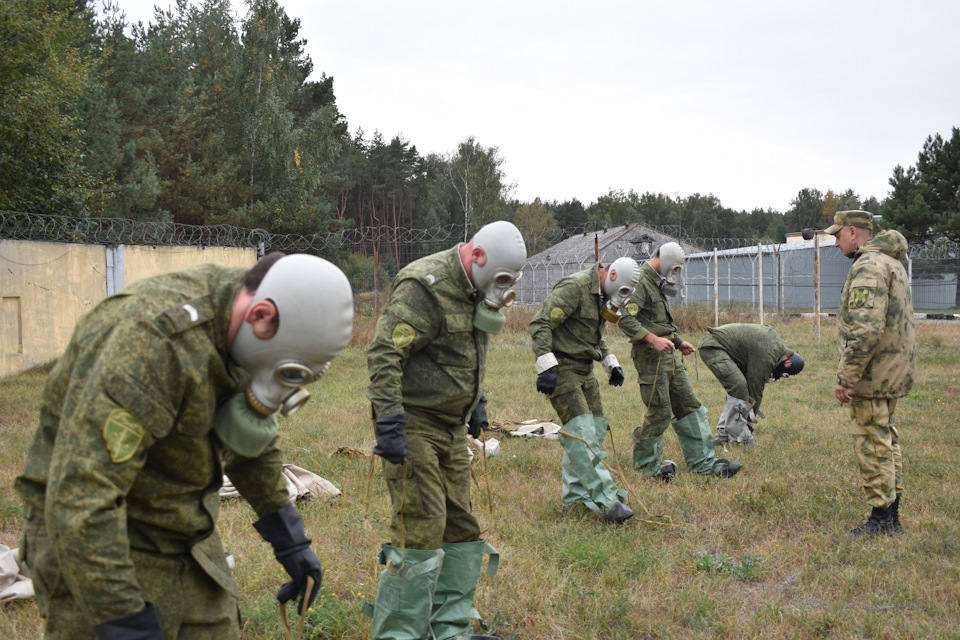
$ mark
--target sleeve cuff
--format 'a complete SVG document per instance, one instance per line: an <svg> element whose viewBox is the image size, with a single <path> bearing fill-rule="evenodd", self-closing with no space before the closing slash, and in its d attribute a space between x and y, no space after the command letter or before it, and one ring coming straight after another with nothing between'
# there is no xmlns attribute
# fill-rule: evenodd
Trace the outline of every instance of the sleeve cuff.
<svg viewBox="0 0 960 640"><path fill-rule="evenodd" d="M615 355L611 353L604 358L601 362L601 365L606 373L609 375L613 369L620 366L618 360Z"/></svg>
<svg viewBox="0 0 960 640"><path fill-rule="evenodd" d="M538 375L543 372L558 365L558 361L556 357L551 351L538 357L536 361L536 370Z"/></svg>

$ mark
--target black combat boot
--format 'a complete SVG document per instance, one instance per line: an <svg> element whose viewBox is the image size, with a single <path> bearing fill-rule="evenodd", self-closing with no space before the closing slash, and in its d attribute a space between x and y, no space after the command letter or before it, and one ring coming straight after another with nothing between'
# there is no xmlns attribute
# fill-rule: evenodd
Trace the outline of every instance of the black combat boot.
<svg viewBox="0 0 960 640"><path fill-rule="evenodd" d="M714 469L714 475L715 475L721 478L732 478L738 471L742 469L742 464L736 461L730 461L728 462L724 462Z"/></svg>
<svg viewBox="0 0 960 640"><path fill-rule="evenodd" d="M633 516L634 512L626 505L620 502L615 502L603 517L604 521L610 523L621 523Z"/></svg>
<svg viewBox="0 0 960 640"><path fill-rule="evenodd" d="M677 471L677 464L671 460L665 460L656 474L652 478L657 481L661 482L665 484L670 483L674 478Z"/></svg>
<svg viewBox="0 0 960 640"><path fill-rule="evenodd" d="M892 503L889 507L881 508L873 507L870 517L865 523L849 532L848 536L852 538L857 538L866 535L892 535L896 532L893 517L894 507Z"/></svg>
<svg viewBox="0 0 960 640"><path fill-rule="evenodd" d="M897 494L895 501L889 506L892 511L892 525L894 533L901 533L903 530L899 517L900 494Z"/></svg>

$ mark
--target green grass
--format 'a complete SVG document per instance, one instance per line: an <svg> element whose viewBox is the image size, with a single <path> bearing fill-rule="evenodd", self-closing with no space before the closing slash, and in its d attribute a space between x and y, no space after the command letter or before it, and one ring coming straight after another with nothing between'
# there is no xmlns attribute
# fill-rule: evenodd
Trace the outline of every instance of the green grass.
<svg viewBox="0 0 960 640"><path fill-rule="evenodd" d="M755 449L735 448L723 456L741 461L745 469L730 481L694 476L682 469L673 485L662 486L643 480L630 468L631 432L643 417L627 342L614 331L606 337L628 374L624 387L602 386L604 408L613 428L605 443L614 477L620 479L613 450L626 476L622 481L637 516L621 526L606 526L584 509L565 509L560 502L560 447L556 441L499 437L502 453L474 466L482 492L473 499L486 539L501 551L500 571L494 579L482 574L475 603L484 620L476 629L508 639L762 638L960 638L960 486L954 481L960 450L960 322L919 324L920 380L913 393L898 404L905 469L902 517L906 533L896 538L849 540L844 534L867 516L848 432L849 414L833 397L836 355L836 319L821 319L821 342L816 343L813 320L765 317L805 359L804 373L767 387ZM387 538L389 503L378 467L374 476L368 528L364 526L369 461L334 454L341 446L371 451L374 441L364 389L366 382L364 348L373 330L367 318L356 327L355 342L312 390L314 397L303 410L281 423L287 461L312 470L332 481L344 493L334 502L299 505L325 570L322 592L305 622L305 638L369 638L370 624L360 607L374 598L379 572L376 553ZM274 593L287 578L250 525L255 515L242 499L223 504L220 527L225 544L235 557L246 640L279 638ZM536 392L533 359L524 327L530 313L511 311L507 331L493 339L486 384L491 420L556 419L547 399ZM45 370L0 381L0 425L5 445L0 451L0 542L16 547L21 509L12 488L34 429ZM32 600L6 604L0 618L0 637L40 638L40 620ZM702 363L685 358L690 378L714 425L724 400L724 391ZM696 345L713 314L677 312L684 337ZM668 429L664 456L682 460L675 436ZM485 498L488 482L495 500L492 513Z"/></svg>

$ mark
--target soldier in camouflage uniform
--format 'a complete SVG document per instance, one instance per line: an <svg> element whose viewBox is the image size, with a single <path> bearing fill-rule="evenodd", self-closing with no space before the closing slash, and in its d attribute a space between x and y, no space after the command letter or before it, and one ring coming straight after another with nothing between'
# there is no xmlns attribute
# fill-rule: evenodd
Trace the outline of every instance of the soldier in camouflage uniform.
<svg viewBox="0 0 960 640"><path fill-rule="evenodd" d="M706 410L697 399L676 351L689 356L696 349L678 336L667 300L667 294L674 296L684 257L681 247L675 242L669 242L658 248L654 256L642 266L640 280L618 325L632 344L632 358L638 373L642 401L647 407L642 425L634 430L633 466L646 476L664 482L669 482L677 472L677 464L670 460L659 461L663 451L663 434L671 422L671 413L676 419L674 426L686 464L694 473L729 478L741 469L740 463L715 457L714 437L706 417Z"/></svg>
<svg viewBox="0 0 960 640"><path fill-rule="evenodd" d="M594 362L600 361L610 385L621 386L624 380L623 372L615 355L611 353L603 338L607 320L620 321L620 309L636 285L640 269L633 259L624 257L607 266L597 263L590 269L567 276L558 282L529 326L536 362L538 391L547 394L563 425L560 436L564 452L562 460L562 502L567 505L581 503L611 523L623 522L634 514L623 502L627 491L618 489L602 460L605 455L602 446L609 422L603 415L598 382L593 373Z"/></svg>
<svg viewBox="0 0 960 640"><path fill-rule="evenodd" d="M727 392L725 405L718 422L716 444L733 443L744 443L751 447L755 445L753 429L758 417L764 417L760 410L765 384L771 379L775 381L801 372L804 364L802 357L786 347L778 333L771 326L742 323L733 323L707 329L698 346L700 357L717 378Z"/></svg>
<svg viewBox="0 0 960 640"><path fill-rule="evenodd" d="M890 229L872 237L872 215L865 211L837 211L834 224L825 231L835 236L837 248L854 261L843 289L838 325L840 357L834 394L841 403L851 403L854 449L860 467L863 491L872 510L867 522L849 532L854 537L869 534L894 534L902 529L899 517L900 496L903 490L901 453L898 425L894 415L898 399L908 394L916 376L916 347L912 300L907 275L900 261L907 253L907 240L898 232Z"/></svg>
<svg viewBox="0 0 960 640"><path fill-rule="evenodd" d="M373 611L373 638L399 640L482 638L468 635L473 618L479 617L472 605L484 554L491 554L488 573L496 573L497 550L479 538L479 522L472 512L470 493L471 476L466 434L478 437L487 417L483 383L490 334L501 332L506 317L497 310L513 302L513 286L526 260L525 244L519 230L509 222L499 221L482 227L470 242L415 261L398 272L367 353L370 382L366 393L372 404L376 442L374 452L383 458L383 470L393 506L390 544L384 544L379 559L387 568L382 572Z"/></svg>
<svg viewBox="0 0 960 640"><path fill-rule="evenodd" d="M305 401L303 389L348 342L352 328L352 296L347 278L333 265L316 257L270 255L250 270L204 265L141 280L103 301L79 320L68 348L48 376L36 434L15 487L25 504L20 551L32 574L46 640L240 639L238 592L216 529L222 473L226 473L260 516L254 527L273 545L276 556L294 579L277 594L283 602L299 595L304 609L316 592L305 593L308 574L319 584L321 569L296 509L289 503L277 439L277 417L255 413L247 398L268 414L295 397L296 404ZM280 370L293 384L278 389L261 383ZM325 306L299 302L314 293Z"/></svg>

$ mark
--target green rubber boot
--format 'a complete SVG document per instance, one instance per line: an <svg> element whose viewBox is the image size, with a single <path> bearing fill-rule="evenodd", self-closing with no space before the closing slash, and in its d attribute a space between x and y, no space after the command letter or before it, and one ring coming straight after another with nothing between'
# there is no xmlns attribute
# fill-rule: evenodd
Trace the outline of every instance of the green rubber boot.
<svg viewBox="0 0 960 640"><path fill-rule="evenodd" d="M373 620L372 635L373 640L422 640L429 637L431 612L433 605L434 593L444 559L443 549L427 550L405 549L405 559L400 549L384 543L379 561L387 567L380 575L376 600L371 612Z"/></svg>
<svg viewBox="0 0 960 640"><path fill-rule="evenodd" d="M432 611L429 622L435 640L459 640L472 637L470 633L472 620L481 617L473 605L473 601L484 555L490 555L486 572L492 577L496 574L500 555L497 550L482 539L473 542L443 543L443 561L433 598Z"/></svg>
<svg viewBox="0 0 960 640"><path fill-rule="evenodd" d="M638 437L642 427L638 427L634 432L633 449L633 462L634 468L641 472L645 476L651 478L657 477L660 467L659 461L663 453L663 435L642 438Z"/></svg>
<svg viewBox="0 0 960 640"><path fill-rule="evenodd" d="M685 461L691 472L705 475L714 473L714 467L721 463L716 457L713 433L706 416L707 412L706 407L702 407L676 421L673 426L678 438Z"/></svg>
<svg viewBox="0 0 960 640"><path fill-rule="evenodd" d="M621 502L626 493L621 493L603 462L606 452L596 447L592 440L596 434L596 425L592 414L582 414L565 423L559 436L563 448L562 469L563 482L562 501L567 505L582 503L595 513L604 516L616 502ZM584 441L591 444L589 449Z"/></svg>

